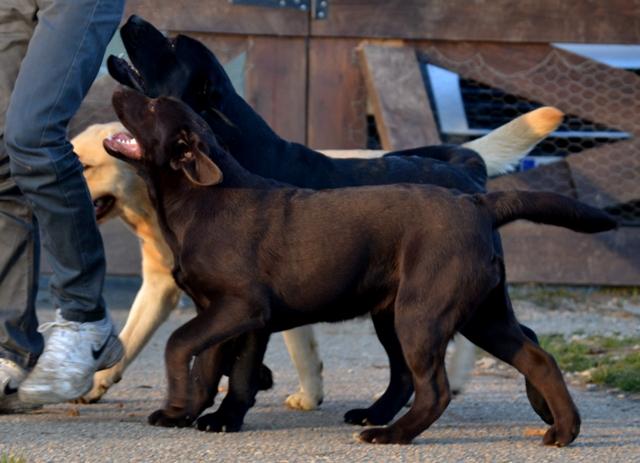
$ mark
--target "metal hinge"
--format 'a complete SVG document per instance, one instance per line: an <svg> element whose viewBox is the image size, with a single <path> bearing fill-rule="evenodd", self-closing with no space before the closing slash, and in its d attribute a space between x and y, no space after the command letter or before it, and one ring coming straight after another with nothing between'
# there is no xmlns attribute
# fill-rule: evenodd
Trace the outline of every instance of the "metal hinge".
<svg viewBox="0 0 640 463"><path fill-rule="evenodd" d="M230 3L240 5L258 6L262 7L279 8L288 8L297 9L301 11L309 11L312 6L314 19L322 20L327 18L328 12L329 0L229 0Z"/></svg>
<svg viewBox="0 0 640 463"><path fill-rule="evenodd" d="M328 15L329 0L314 0L314 18L318 20L323 20L327 19Z"/></svg>

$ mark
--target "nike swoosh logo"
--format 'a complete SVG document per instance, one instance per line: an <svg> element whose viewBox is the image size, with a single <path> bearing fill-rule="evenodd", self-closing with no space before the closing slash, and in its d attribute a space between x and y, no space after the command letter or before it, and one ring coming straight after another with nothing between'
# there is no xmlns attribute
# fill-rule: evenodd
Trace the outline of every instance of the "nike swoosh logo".
<svg viewBox="0 0 640 463"><path fill-rule="evenodd" d="M18 388L11 387L10 383L7 383L5 386L4 391L4 395L8 396L9 395L15 394L18 392Z"/></svg>
<svg viewBox="0 0 640 463"><path fill-rule="evenodd" d="M102 355L110 340L116 336L112 334L107 337L107 338L102 346L97 350L96 350L92 348L92 353L94 360L98 360L101 355Z"/></svg>

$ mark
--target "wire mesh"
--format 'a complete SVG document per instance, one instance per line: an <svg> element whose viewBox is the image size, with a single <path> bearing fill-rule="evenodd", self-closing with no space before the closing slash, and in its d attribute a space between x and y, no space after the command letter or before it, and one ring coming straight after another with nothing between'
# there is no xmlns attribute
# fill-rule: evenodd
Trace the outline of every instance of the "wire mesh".
<svg viewBox="0 0 640 463"><path fill-rule="evenodd" d="M599 63L549 47L544 55L542 46L532 47L531 52L537 57L531 60L529 69L519 61L517 72L506 71L509 53L515 54L515 48L504 48L504 59L488 58L480 47L473 54L461 45L456 49L434 45L425 48L420 57L424 64L431 63L459 73L459 89L469 133L447 133L440 128L441 140L448 143L463 143L475 137L477 133L494 129L546 103L576 113L567 115L558 130L538 145L522 163L519 170L533 169L501 180L498 184L505 187L555 191L573 196L605 209L618 218L623 225L640 227L640 114L634 114L635 97L640 92L640 70L613 69ZM425 84L431 98L436 120L440 120L433 92L434 87L427 77Z"/></svg>

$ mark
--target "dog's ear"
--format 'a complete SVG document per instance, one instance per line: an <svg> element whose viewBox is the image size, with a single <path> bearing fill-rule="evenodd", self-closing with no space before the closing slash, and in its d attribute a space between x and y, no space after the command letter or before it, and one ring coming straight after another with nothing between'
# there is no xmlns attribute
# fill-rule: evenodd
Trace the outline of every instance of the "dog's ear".
<svg viewBox="0 0 640 463"><path fill-rule="evenodd" d="M175 170L181 169L190 181L196 185L201 186L209 186L221 183L224 175L217 165L200 149L196 140L191 140L191 143L185 143L185 149L180 157L172 159L170 163L171 167Z"/></svg>

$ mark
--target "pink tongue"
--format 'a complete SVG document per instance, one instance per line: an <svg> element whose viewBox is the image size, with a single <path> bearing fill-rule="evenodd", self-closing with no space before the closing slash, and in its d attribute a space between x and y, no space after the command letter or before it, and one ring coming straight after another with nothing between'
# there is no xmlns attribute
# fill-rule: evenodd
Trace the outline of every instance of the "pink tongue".
<svg viewBox="0 0 640 463"><path fill-rule="evenodd" d="M105 145L110 149L132 159L139 160L142 156L141 149L135 140L130 135L123 133L118 133L104 140ZM126 143L131 140L134 140L132 143Z"/></svg>

